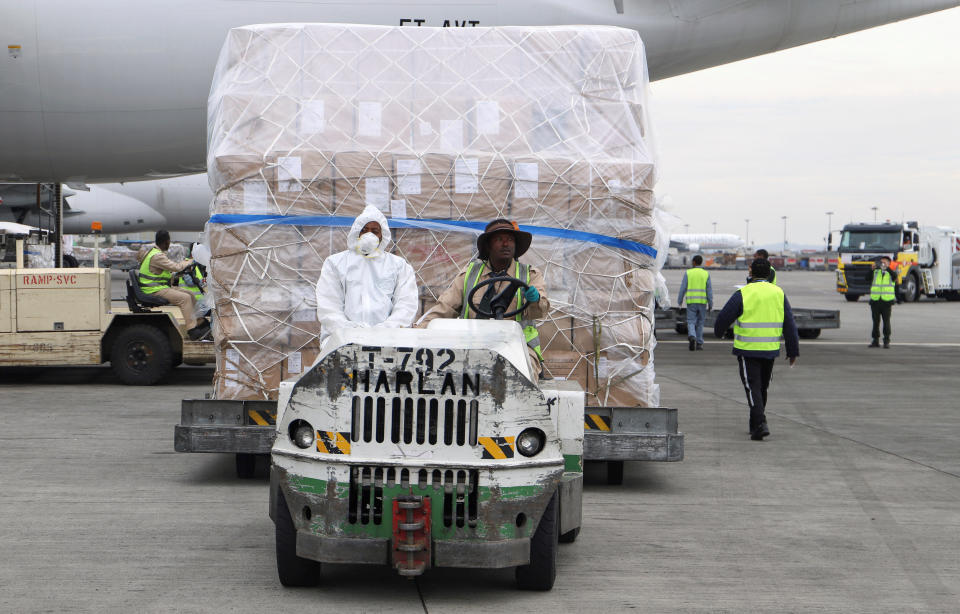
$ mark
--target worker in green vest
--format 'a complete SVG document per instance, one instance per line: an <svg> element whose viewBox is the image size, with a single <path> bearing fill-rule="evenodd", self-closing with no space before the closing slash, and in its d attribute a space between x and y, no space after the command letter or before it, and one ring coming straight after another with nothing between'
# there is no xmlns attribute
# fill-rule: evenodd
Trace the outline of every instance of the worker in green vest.
<svg viewBox="0 0 960 614"><path fill-rule="evenodd" d="M534 377L538 378L542 368L542 352L539 336L534 321L546 317L550 309L550 304L545 294L545 280L538 270L518 260L529 250L533 235L520 229L515 222L504 219L498 219L487 224L484 231L477 239L478 258L473 260L467 266L439 296L436 305L426 312L416 324L421 328L434 318L481 318L467 305L467 298L473 288L482 281L493 278L506 276L516 278L528 285L526 289L518 289L511 301L511 308L520 308L525 302L529 305L515 317L523 329ZM507 281L489 284L486 291L479 289L474 301L481 310L491 312L491 300L506 287Z"/></svg>
<svg viewBox="0 0 960 614"><path fill-rule="evenodd" d="M874 263L873 275L870 296L870 305L872 317L872 341L869 347L879 347L880 326L881 318L883 323L883 348L890 348L891 329L890 320L893 304L896 300L898 288L893 274L889 271L891 259L885 256L878 261Z"/></svg>
<svg viewBox="0 0 960 614"><path fill-rule="evenodd" d="M185 325L188 329L188 336L192 339L200 339L209 333L210 327L206 319L195 317L195 297L188 291L180 288L172 287L173 274L181 272L195 264L192 258L175 263L166 253L170 246L170 236L168 231L162 229L156 232L154 244L142 246L138 253L139 268L138 281L143 293L154 294L179 308Z"/></svg>
<svg viewBox="0 0 960 614"><path fill-rule="evenodd" d="M678 296L678 306L682 304L685 298L687 303L686 312L689 351L703 350L703 327L707 313L712 310L713 302L712 286L709 274L702 266L703 260L702 256L698 254L693 257L692 261L693 267L685 272L681 280L681 285Z"/></svg>
<svg viewBox="0 0 960 614"><path fill-rule="evenodd" d="M786 354L792 367L799 357L799 337L789 302L782 289L770 282L770 264L766 259L758 258L751 263L748 283L732 295L717 317L714 331L717 337L722 337L730 327L734 327L734 341L733 354L737 356L740 378L745 390L750 410L749 428L752 440L761 440L770 434L765 414L767 395L775 359L779 357L781 341L786 344Z"/></svg>
<svg viewBox="0 0 960 614"><path fill-rule="evenodd" d="M767 250L761 248L756 250L754 255L754 259L761 258L769 262L769 254ZM776 285L777 283L777 277L776 272L773 266L771 264L770 269L770 275L768 281Z"/></svg>

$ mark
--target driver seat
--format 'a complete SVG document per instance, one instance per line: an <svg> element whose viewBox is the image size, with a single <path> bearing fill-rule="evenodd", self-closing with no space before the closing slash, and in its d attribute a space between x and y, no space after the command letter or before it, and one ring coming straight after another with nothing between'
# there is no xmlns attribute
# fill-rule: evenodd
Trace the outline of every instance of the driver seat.
<svg viewBox="0 0 960 614"><path fill-rule="evenodd" d="M133 269L128 270L128 278L126 281L127 294L125 299L132 313L143 313L151 311L147 307L168 305L169 301L154 294L148 294L143 292L139 284L139 269Z"/></svg>

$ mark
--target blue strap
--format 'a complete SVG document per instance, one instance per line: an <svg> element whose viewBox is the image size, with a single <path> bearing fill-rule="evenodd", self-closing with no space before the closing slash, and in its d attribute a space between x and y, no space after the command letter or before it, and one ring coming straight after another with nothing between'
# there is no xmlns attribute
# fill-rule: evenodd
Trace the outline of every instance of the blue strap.
<svg viewBox="0 0 960 614"><path fill-rule="evenodd" d="M355 218L343 216L310 216L255 214L216 214L210 217L209 223L231 225L255 224L342 227L351 227ZM657 258L657 250L650 246L639 242L611 237L595 233L567 229L526 225L519 225L519 229L535 236L541 236L592 243L609 247L642 253L653 258ZM483 232L486 226L486 222L479 222L459 220L423 219L407 219L391 218L389 222L390 228L417 228L446 231L472 231Z"/></svg>

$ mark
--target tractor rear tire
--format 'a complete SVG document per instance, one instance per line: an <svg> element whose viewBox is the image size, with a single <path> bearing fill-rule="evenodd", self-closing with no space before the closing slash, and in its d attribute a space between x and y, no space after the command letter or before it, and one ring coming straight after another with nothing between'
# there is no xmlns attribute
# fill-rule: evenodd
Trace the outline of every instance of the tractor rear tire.
<svg viewBox="0 0 960 614"><path fill-rule="evenodd" d="M113 371L123 384L145 386L157 384L172 370L173 356L171 346L166 334L155 326L144 324L134 324L124 328L117 333L111 348L110 360Z"/></svg>
<svg viewBox="0 0 960 614"><path fill-rule="evenodd" d="M241 479L250 479L254 477L256 468L257 455L248 453L237 453L235 456L235 465L237 477Z"/></svg>
<svg viewBox="0 0 960 614"><path fill-rule="evenodd" d="M518 588L525 590L533 590L546 591L552 589L556 579L557 555L559 538L558 493L554 492L530 541L530 563L516 568L515 576Z"/></svg>
<svg viewBox="0 0 960 614"><path fill-rule="evenodd" d="M279 492L277 496L277 505L275 521L276 558L279 579L282 585L288 587L311 587L319 585L321 578L321 563L312 560L299 557L296 553L296 530L283 494Z"/></svg>
<svg viewBox="0 0 960 614"><path fill-rule="evenodd" d="M607 461L607 485L620 485L623 483L624 475L624 461Z"/></svg>
<svg viewBox="0 0 960 614"><path fill-rule="evenodd" d="M580 533L581 527L577 527L577 528L562 534L559 537L559 543L574 543Z"/></svg>

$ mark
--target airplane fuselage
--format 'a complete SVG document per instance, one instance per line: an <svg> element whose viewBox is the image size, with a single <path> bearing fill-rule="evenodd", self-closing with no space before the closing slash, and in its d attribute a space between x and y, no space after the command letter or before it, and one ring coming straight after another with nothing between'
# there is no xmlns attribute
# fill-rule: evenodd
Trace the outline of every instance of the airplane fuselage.
<svg viewBox="0 0 960 614"><path fill-rule="evenodd" d="M24 0L4 3L0 34L8 49L0 63L0 181L106 182L150 178L203 171L205 162L206 105L213 69L227 31L234 26L271 22L332 22L429 27L476 27L510 25L603 24L637 29L646 43L651 78L663 78L833 36L960 4L960 0L806 0L799 2L756 0L422 0L416 2L375 0L164 0L139 3L122 0Z"/></svg>

